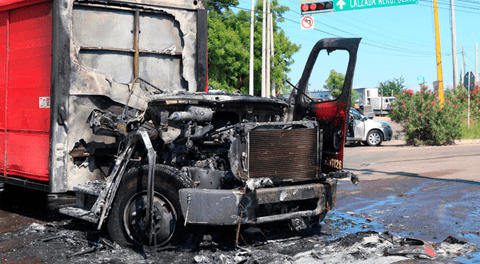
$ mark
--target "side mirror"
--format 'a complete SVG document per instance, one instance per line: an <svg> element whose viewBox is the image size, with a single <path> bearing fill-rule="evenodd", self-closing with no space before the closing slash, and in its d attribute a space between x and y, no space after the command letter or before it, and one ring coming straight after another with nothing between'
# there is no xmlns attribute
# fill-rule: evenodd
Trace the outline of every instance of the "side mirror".
<svg viewBox="0 0 480 264"><path fill-rule="evenodd" d="M362 120L363 121L367 121L369 119L367 117L363 117Z"/></svg>

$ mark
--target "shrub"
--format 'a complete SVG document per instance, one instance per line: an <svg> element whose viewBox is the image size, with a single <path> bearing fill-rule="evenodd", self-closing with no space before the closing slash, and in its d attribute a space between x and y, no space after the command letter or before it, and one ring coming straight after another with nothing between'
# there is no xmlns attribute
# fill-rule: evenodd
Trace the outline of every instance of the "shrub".
<svg viewBox="0 0 480 264"><path fill-rule="evenodd" d="M406 135L405 137L407 144L412 145L424 144L433 145L439 145L448 144L461 137L460 127L464 113L464 103L465 95L460 100L456 94L461 94L461 90L457 89L445 92L445 101L442 108L440 105L440 99L437 94L426 90L429 88L425 85L420 91L415 93L411 90L404 90L401 94L397 96L397 100L392 104L392 110L390 114L392 121L402 124Z"/></svg>

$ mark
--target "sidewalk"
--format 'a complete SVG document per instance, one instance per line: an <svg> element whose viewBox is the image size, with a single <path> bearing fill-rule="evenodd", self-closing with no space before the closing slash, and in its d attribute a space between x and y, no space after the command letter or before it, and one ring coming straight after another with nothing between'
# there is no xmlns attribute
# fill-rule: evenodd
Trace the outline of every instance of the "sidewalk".
<svg viewBox="0 0 480 264"><path fill-rule="evenodd" d="M460 140L456 140L454 141L455 145L465 145L476 144L480 144L480 139L464 139Z"/></svg>
<svg viewBox="0 0 480 264"><path fill-rule="evenodd" d="M386 141L382 142L382 145L387 146L407 146L404 140L403 141L404 133L400 131L403 129L400 125L394 122L392 122L390 118L385 116L383 117L375 116L374 120L382 121L386 122L390 124L392 128L394 137L390 141ZM480 144L480 139L463 139L461 140L454 140L454 144L457 145L463 145Z"/></svg>

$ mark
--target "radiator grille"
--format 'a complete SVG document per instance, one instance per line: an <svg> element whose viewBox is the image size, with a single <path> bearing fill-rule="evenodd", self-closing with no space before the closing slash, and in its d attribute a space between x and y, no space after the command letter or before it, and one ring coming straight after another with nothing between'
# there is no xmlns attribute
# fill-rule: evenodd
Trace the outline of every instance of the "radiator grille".
<svg viewBox="0 0 480 264"><path fill-rule="evenodd" d="M318 134L316 129L300 128L302 129L282 130L254 130L250 132L249 167L249 178L264 177L270 177L274 182L289 181L300 181L315 178L317 174L317 164L318 160L317 155Z"/></svg>

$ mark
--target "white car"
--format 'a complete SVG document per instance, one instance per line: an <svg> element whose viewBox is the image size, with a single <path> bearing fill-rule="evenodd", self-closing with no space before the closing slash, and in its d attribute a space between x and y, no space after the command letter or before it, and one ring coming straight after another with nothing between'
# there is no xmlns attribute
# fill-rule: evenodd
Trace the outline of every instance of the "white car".
<svg viewBox="0 0 480 264"><path fill-rule="evenodd" d="M361 142L366 145L373 146L379 146L383 141L387 141L391 140L393 132L391 127L388 123L367 118L361 114L355 109L351 108L350 111L346 142Z"/></svg>

